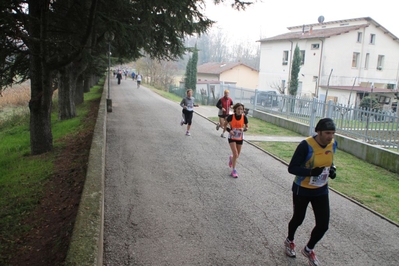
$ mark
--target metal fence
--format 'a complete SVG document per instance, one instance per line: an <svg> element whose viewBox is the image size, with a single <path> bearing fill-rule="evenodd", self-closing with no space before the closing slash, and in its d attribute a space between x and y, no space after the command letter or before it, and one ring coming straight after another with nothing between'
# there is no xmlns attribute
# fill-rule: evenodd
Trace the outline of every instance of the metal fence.
<svg viewBox="0 0 399 266"><path fill-rule="evenodd" d="M369 108L360 108L353 106L347 106L340 104L336 104L332 101L326 102L322 102L315 98L305 98L271 93L266 95L260 91L242 88L221 84L213 93L209 89L198 92L194 96L198 102L202 104L215 105L218 99L223 96L223 92L226 88L230 91L230 95L234 103L239 102L243 103L245 107L249 109L250 115L253 110L262 111L307 125L313 130L319 119L325 117L330 117L335 121L337 129L336 133L374 145L380 146L384 148L399 150L399 117L394 112L377 110ZM175 88L170 91L180 96L184 97L185 93L185 89Z"/></svg>

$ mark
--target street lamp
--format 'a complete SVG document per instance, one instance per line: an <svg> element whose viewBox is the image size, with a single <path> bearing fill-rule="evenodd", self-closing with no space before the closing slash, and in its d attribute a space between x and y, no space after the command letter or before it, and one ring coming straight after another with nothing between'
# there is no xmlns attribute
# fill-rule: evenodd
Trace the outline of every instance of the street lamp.
<svg viewBox="0 0 399 266"><path fill-rule="evenodd" d="M108 89L107 106L107 112L112 112L112 101L110 97L110 53L111 55L110 48L110 44L112 40L113 42L114 37L114 33L109 31L107 31L104 36L105 39L108 43Z"/></svg>

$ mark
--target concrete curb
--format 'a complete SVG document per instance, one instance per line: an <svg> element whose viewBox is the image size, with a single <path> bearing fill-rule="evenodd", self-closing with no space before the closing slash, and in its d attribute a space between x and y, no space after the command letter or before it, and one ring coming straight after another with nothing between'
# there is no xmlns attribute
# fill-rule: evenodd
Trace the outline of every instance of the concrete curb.
<svg viewBox="0 0 399 266"><path fill-rule="evenodd" d="M103 265L103 244L104 198L105 155L106 149L106 120L107 116L106 103L106 90L104 86L94 132L89 156L89 160L86 178L73 231L71 240L65 263L65 265Z"/></svg>

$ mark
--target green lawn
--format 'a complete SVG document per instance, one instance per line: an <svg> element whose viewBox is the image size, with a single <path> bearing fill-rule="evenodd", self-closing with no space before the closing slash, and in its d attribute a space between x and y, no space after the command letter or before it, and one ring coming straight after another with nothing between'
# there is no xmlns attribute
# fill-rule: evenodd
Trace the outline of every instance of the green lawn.
<svg viewBox="0 0 399 266"><path fill-rule="evenodd" d="M0 233L0 265L5 265L9 255L3 252L7 250L11 250L19 241L22 236L31 229L28 225L22 226L22 222L36 207L39 204L44 192L43 190L49 178L53 175L54 161L59 148L66 145L64 140L68 136L77 134L87 127L93 128L96 121L86 121L85 118L90 110L91 100L97 100L101 98L103 85L98 85L91 88L90 92L85 93L85 102L77 107L77 115L75 118L63 121L58 121L57 116L58 112L55 101L52 112L52 128L54 151L35 156L30 155L29 113L24 113L13 116L4 123L0 123Z"/></svg>
<svg viewBox="0 0 399 266"><path fill-rule="evenodd" d="M354 199L399 224L399 175L386 170L382 168L368 163L348 153L338 150L334 159L337 170L337 178L330 181L330 187L347 196ZM299 143L275 142L253 142L255 144L271 154L281 159L288 164L298 144ZM276 135L272 125L266 122L259 120L251 120L251 128L260 122L261 126L264 130L261 134L268 135ZM285 129L280 129L279 134L283 131L287 131L285 136L289 136L293 133Z"/></svg>

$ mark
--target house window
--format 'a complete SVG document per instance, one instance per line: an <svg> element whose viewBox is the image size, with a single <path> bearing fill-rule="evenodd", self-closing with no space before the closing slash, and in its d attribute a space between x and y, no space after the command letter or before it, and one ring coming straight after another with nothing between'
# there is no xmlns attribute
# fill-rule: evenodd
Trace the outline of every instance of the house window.
<svg viewBox="0 0 399 266"><path fill-rule="evenodd" d="M370 44L375 44L375 34L370 34Z"/></svg>
<svg viewBox="0 0 399 266"><path fill-rule="evenodd" d="M313 49L319 49L320 45L318 42L317 44L313 44L311 45L311 49L315 50Z"/></svg>
<svg viewBox="0 0 399 266"><path fill-rule="evenodd" d="M353 54L352 65L353 68L357 68L358 66L359 57L359 53L358 52L354 52Z"/></svg>
<svg viewBox="0 0 399 266"><path fill-rule="evenodd" d="M289 51L283 51L283 56L282 63L283 65L287 65L288 63L288 59Z"/></svg>
<svg viewBox="0 0 399 266"><path fill-rule="evenodd" d="M391 100L391 98L386 96L379 96L379 98L378 102L381 104L390 104Z"/></svg>
<svg viewBox="0 0 399 266"><path fill-rule="evenodd" d="M283 87L281 87L284 92L286 86L285 83L286 85L286 80L282 80L281 82L281 86Z"/></svg>
<svg viewBox="0 0 399 266"><path fill-rule="evenodd" d="M301 65L303 65L305 61L305 50L301 50L300 52L301 58Z"/></svg>
<svg viewBox="0 0 399 266"><path fill-rule="evenodd" d="M383 69L384 61L384 55L378 55L377 68L377 70L381 70Z"/></svg>
<svg viewBox="0 0 399 266"><path fill-rule="evenodd" d="M367 53L366 52L365 62L364 69L368 69L369 63L369 55L371 54Z"/></svg>
<svg viewBox="0 0 399 266"><path fill-rule="evenodd" d="M357 42L360 43L362 42L362 32L358 32L357 37Z"/></svg>
<svg viewBox="0 0 399 266"><path fill-rule="evenodd" d="M395 88L395 84L387 84L387 89L389 89L394 90Z"/></svg>

